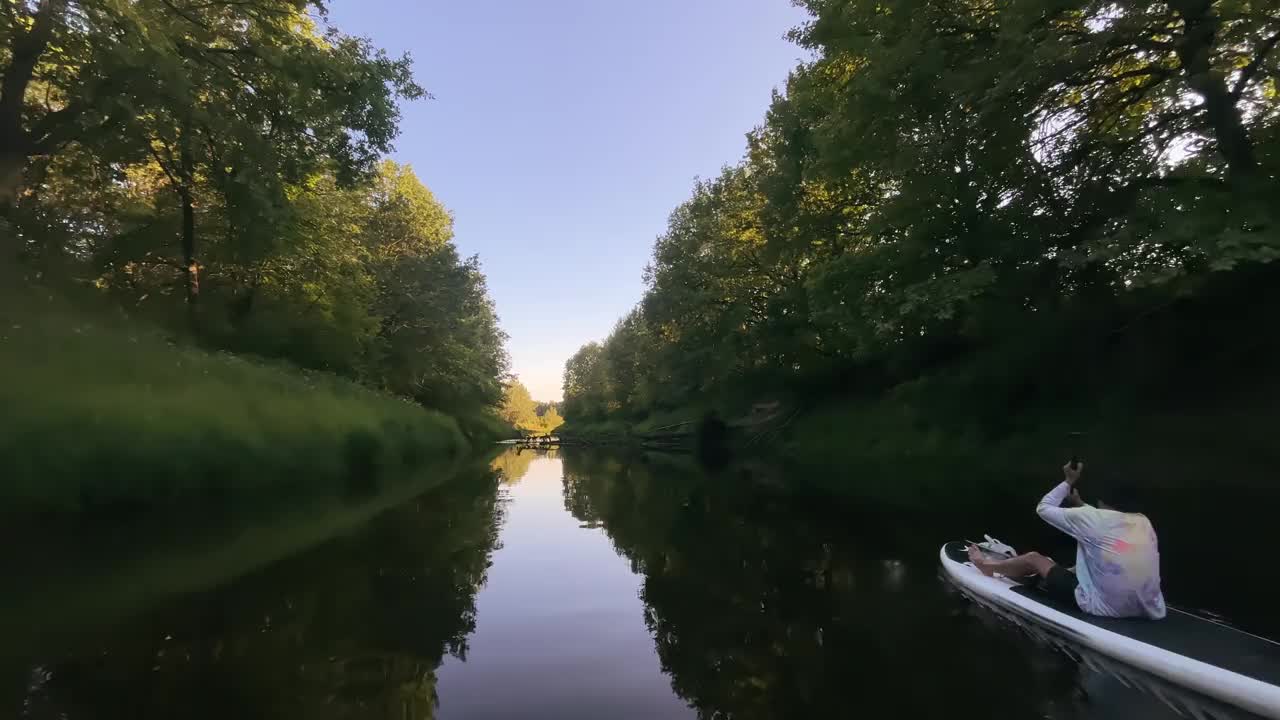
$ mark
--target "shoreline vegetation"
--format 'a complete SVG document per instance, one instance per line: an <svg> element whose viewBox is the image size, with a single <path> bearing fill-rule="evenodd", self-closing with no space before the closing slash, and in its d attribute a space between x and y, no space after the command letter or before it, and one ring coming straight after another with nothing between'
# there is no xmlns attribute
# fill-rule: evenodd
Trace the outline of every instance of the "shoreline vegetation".
<svg viewBox="0 0 1280 720"><path fill-rule="evenodd" d="M1273 386L1245 396L1241 389L1212 405L1168 410L1120 408L1089 416L1073 409L1056 416L1048 409L1016 417L1018 426L995 436L971 418L912 408L892 396L877 401L837 396L794 411L778 421L757 425L742 423L729 404L713 414L728 419L728 434L719 450L741 458L783 464L810 483L838 492L858 494L915 508L933 485L947 485L958 476L980 478L985 488L1020 494L1053 480L1057 466L1077 452L1088 461L1093 479L1125 478L1130 482L1169 489L1196 489L1211 481L1216 488L1269 489L1280 453L1268 429L1279 423L1280 389ZM598 423L567 423L561 431L562 445L693 453L704 452L697 421L710 411L695 408L627 421L616 419ZM673 442L656 429L675 422L686 422L683 439Z"/></svg>
<svg viewBox="0 0 1280 720"><path fill-rule="evenodd" d="M246 502L287 504L307 497L368 497L415 474L458 460L505 434L505 426L489 410L451 416L323 372L304 371L284 363L202 350L168 336L158 328L116 314L84 313L46 287L8 285L0 316L0 369L10 380L0 386L0 403L7 409L0 421L0 456L6 458L5 482L0 487L4 516L11 521L79 514L130 517L139 513L233 505Z"/></svg>
<svg viewBox="0 0 1280 720"><path fill-rule="evenodd" d="M560 402L540 402L533 399L529 391L518 378L513 377L505 383L503 399L498 411L499 417L514 431L515 437L546 437L552 435L564 423L560 413Z"/></svg>
<svg viewBox="0 0 1280 720"><path fill-rule="evenodd" d="M746 155L713 178L699 180L654 243L644 296L604 340L585 344L564 366L564 437L635 441L667 424L701 421L713 412L729 426L777 403L787 426L737 432L738 448L881 467L929 458L1016 473L1041 473L1077 450L1098 464L1165 483L1267 483L1280 451L1267 432L1278 422L1280 281L1280 53L1274 52L1280 20L1266 13L1230 14L1222 4L1065 6L1022 0L983 10L847 0L799 0L811 17L790 36L811 58L796 67L747 141ZM1079 449L1067 439L1071 432L1085 433Z"/></svg>
<svg viewBox="0 0 1280 720"><path fill-rule="evenodd" d="M14 6L3 37L5 151L0 154L0 424L0 520L38 526L68 517L103 526L195 510L205 514L297 506L318 499L364 500L453 462L512 431L497 417L510 362L479 258L461 256L454 243L453 217L410 168L387 159L401 130L401 103L430 96L414 79L411 57L393 57L366 38L345 34L319 5L282 0L178 6L157 0L121 4L45 2Z"/></svg>
<svg viewBox="0 0 1280 720"><path fill-rule="evenodd" d="M827 392L772 391L728 393L708 403L590 422L568 418L558 434L569 443L703 453L707 441L700 436L707 417L722 421L728 432L709 449L786 464L798 474L838 492L872 495L879 500L898 498L909 506L930 493L926 485L949 483L956 472L1017 494L1054 478L1059 464L1077 453L1088 461L1095 479L1126 478L1132 482L1172 489L1203 488L1208 481L1218 488L1263 489L1270 487L1280 453L1271 431L1280 420L1280 379L1269 363L1280 351L1273 336L1248 343L1258 355L1219 354L1233 338L1190 320L1204 346L1187 348L1183 360L1198 350L1218 357L1215 364L1191 361L1181 370L1166 365L1135 372L1119 366L1131 358L1101 353L1089 370L1065 379L1045 378L1037 392L1068 395L1058 400L999 405L991 396L1008 391L998 383L984 389L963 372L939 373L875 393L856 393L836 387ZM673 426L686 435L682 443L652 443L653 438L670 433Z"/></svg>

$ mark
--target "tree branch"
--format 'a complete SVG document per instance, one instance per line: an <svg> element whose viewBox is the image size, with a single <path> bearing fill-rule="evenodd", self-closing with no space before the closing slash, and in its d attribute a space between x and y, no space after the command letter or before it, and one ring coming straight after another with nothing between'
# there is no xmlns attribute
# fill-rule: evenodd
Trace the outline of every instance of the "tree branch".
<svg viewBox="0 0 1280 720"><path fill-rule="evenodd" d="M161 0L163 4L172 10L175 14L193 24L206 30L211 30L210 26L202 20L188 13L170 0Z"/></svg>
<svg viewBox="0 0 1280 720"><path fill-rule="evenodd" d="M82 113L82 107L74 102L58 110L47 113L36 122L31 131L31 140L30 145L32 153L36 155L48 154L60 141L59 135L67 135L66 131Z"/></svg>
<svg viewBox="0 0 1280 720"><path fill-rule="evenodd" d="M1087 77L1077 80L1062 81L1064 86L1071 87L1086 87L1098 83L1105 85L1114 85L1129 79L1149 77L1167 78L1177 72L1176 68L1154 65L1113 74L1104 74L1100 76Z"/></svg>
<svg viewBox="0 0 1280 720"><path fill-rule="evenodd" d="M1253 140L1245 126L1241 112L1226 85L1225 78L1211 66L1211 54L1219 42L1220 19L1213 15L1209 2L1202 0L1182 0L1174 5L1184 20L1184 29L1176 50L1188 87L1201 96L1208 126L1212 129L1217 143L1217 149L1226 161L1232 174L1238 176L1249 176L1257 173L1258 167Z"/></svg>
<svg viewBox="0 0 1280 720"><path fill-rule="evenodd" d="M21 133L21 117L27 89L32 79L36 65L52 38L55 26L66 8L67 0L41 0L32 18L32 25L30 30L13 38L9 49L9 64L0 80L0 131L11 136Z"/></svg>
<svg viewBox="0 0 1280 720"><path fill-rule="evenodd" d="M164 159L155 148L155 142L148 143L148 150L156 161L174 188L178 187L180 183L176 177L169 169ZM171 151L166 146L166 150L171 156ZM168 161L173 162L172 156Z"/></svg>
<svg viewBox="0 0 1280 720"><path fill-rule="evenodd" d="M1254 59L1242 70L1234 88L1229 92L1232 98L1238 101L1249 83L1261 68L1267 56L1280 42L1280 32L1277 32L1263 43Z"/></svg>

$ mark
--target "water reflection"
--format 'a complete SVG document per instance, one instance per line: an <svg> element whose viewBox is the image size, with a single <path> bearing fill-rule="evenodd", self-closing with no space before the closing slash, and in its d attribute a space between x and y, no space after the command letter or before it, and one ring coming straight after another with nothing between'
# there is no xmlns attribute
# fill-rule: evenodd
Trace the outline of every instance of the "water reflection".
<svg viewBox="0 0 1280 720"><path fill-rule="evenodd" d="M36 718L390 718L421 720L436 717L436 671L446 653L465 658L468 636L475 624L475 594L484 581L502 510L496 492L498 473L488 472L479 477L459 478L380 516L362 530L245 576L220 588L167 601L118 626L94 628L69 650L39 652L23 661L10 656L4 667L20 669L7 682L22 693L16 707L0 707L2 715Z"/></svg>
<svg viewBox="0 0 1280 720"><path fill-rule="evenodd" d="M478 621L465 662L449 658L439 672L441 718L551 720L642 720L692 717L692 711L676 697L661 670L653 640L644 622L644 606L639 597L641 579L617 553L602 530L580 522L565 509L562 461L553 453L512 450L499 465L520 469L526 456L536 458L521 471L511 471L513 483L502 488L508 504L499 549L494 555L487 584L477 599Z"/></svg>
<svg viewBox="0 0 1280 720"><path fill-rule="evenodd" d="M999 717L1102 718L1121 707L1132 717L1176 717L1173 711L1141 692L1131 690L1012 630L997 618L949 591L936 575L936 539L906 518L843 505L829 496L790 493L766 473L734 471L712 478L659 457L632 458L565 452L565 503L582 522L600 522L616 547L644 577L641 594L662 664L678 694L693 705L701 718L868 717Z"/></svg>
<svg viewBox="0 0 1280 720"><path fill-rule="evenodd" d="M119 560L118 571L82 572L86 564L51 567L39 583L11 571L21 592L0 597L0 717L44 719L255 718L609 718L616 720L697 716L706 720L833 717L1170 718L1176 715L1150 696L1116 680L1095 661L1076 662L963 598L937 577L938 537L960 537L974 519L935 497L935 515L807 488L802 478L767 466L735 467L709 477L679 457L614 455L574 448L560 453L510 449L482 471L451 480L411 499L380 497L324 515L310 510L277 525L216 534L217 542L170 548L156 562ZM297 548L320 529L339 537ZM1162 525L1177 543L1179 525ZM110 612L85 611L100 601Z"/></svg>
<svg viewBox="0 0 1280 720"><path fill-rule="evenodd" d="M554 460L559 457L559 450L555 448L534 448L519 446L514 446L503 452L494 459L493 466L501 475L504 484L510 486L519 483L528 472L532 463L538 458Z"/></svg>

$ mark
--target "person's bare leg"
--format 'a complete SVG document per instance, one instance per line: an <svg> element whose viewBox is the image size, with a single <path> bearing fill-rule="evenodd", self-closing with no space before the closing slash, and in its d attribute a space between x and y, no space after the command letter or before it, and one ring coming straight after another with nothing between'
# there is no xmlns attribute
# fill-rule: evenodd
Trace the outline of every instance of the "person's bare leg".
<svg viewBox="0 0 1280 720"><path fill-rule="evenodd" d="M969 559L984 575L991 576L998 573L1007 577L1021 577L1035 573L1045 578L1055 564L1053 560L1036 552L1031 552L1006 560L993 560L975 546L970 546L968 551Z"/></svg>

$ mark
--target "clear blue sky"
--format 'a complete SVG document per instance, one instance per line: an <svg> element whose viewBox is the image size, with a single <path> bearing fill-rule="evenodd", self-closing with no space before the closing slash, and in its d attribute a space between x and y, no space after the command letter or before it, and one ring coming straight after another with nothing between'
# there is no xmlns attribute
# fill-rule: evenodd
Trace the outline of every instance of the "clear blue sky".
<svg viewBox="0 0 1280 720"><path fill-rule="evenodd" d="M655 236L664 230L669 212L688 196L695 176L710 177L744 154L745 133L762 122L771 94L804 53L783 36L807 16L784 0L331 0L331 21L346 33L368 36L395 55L407 51L415 58L416 77L437 99L406 104L395 159L409 164L456 217L456 243L463 254L479 254L509 343L513 369L538 400L560 399L563 363L586 341L602 339L643 294L642 276Z"/></svg>

